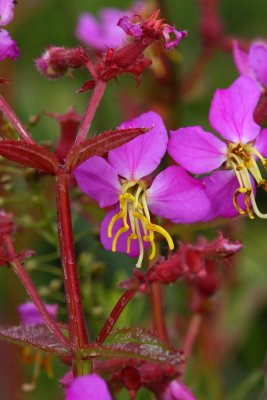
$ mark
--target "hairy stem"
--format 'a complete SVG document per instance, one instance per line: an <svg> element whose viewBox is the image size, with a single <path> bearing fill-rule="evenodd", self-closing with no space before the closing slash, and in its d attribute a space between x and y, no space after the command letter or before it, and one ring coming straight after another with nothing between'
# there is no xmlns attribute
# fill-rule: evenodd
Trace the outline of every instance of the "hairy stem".
<svg viewBox="0 0 267 400"><path fill-rule="evenodd" d="M9 253L12 258L12 262L10 264L12 269L18 277L22 284L25 288L32 301L35 305L43 319L50 332L54 334L57 338L65 347L70 348L69 343L58 327L57 324L47 311L46 307L39 294L31 279L22 265L17 256L14 249L12 242L10 238L6 236L5 241L6 246Z"/></svg>
<svg viewBox="0 0 267 400"><path fill-rule="evenodd" d="M90 99L86 110L84 116L77 134L76 143L77 144L78 144L84 141L90 128L93 118L102 98L106 87L106 83L100 80L96 83L96 85Z"/></svg>
<svg viewBox="0 0 267 400"><path fill-rule="evenodd" d="M73 349L76 350L85 346L88 342L88 336L83 313L80 288L74 246L74 242L71 217L70 209L69 186L69 176L65 172L56 177L57 199L58 223L58 232L60 249L62 264L64 275L64 282L67 306L69 329L70 339Z"/></svg>
<svg viewBox="0 0 267 400"><path fill-rule="evenodd" d="M108 319L101 330L101 331L98 336L96 341L100 344L103 343L106 338L113 328L123 310L129 302L134 296L137 292L137 289L127 289L122 295L113 309Z"/></svg>
<svg viewBox="0 0 267 400"><path fill-rule="evenodd" d="M33 139L31 138L30 134L26 128L13 111L6 101L1 95L0 98L0 109L4 114L9 121L16 130L19 135L26 143L30 143L33 144L35 143Z"/></svg>
<svg viewBox="0 0 267 400"><path fill-rule="evenodd" d="M158 335L164 342L168 342L168 338L165 321L164 317L163 300L163 296L162 287L160 283L159 282L155 282L151 284L150 289L150 295L152 310L153 319L154 327Z"/></svg>

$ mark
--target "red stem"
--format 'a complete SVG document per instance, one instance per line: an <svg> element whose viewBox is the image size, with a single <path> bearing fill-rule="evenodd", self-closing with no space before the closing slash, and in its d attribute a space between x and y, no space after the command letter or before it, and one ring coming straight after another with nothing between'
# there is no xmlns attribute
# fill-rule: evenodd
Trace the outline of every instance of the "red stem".
<svg viewBox="0 0 267 400"><path fill-rule="evenodd" d="M67 349L71 346L58 327L55 321L51 317L46 308L38 292L31 279L23 267L18 258L15 252L11 239L7 235L5 238L5 243L10 256L12 257L12 261L10 264L13 270L16 274L25 288L28 294L33 302L37 308L48 328Z"/></svg>
<svg viewBox="0 0 267 400"><path fill-rule="evenodd" d="M134 296L137 292L137 289L127 289L122 295L113 309L108 319L101 330L96 340L97 343L99 344L103 343L106 338L113 328L123 310L129 302Z"/></svg>
<svg viewBox="0 0 267 400"><path fill-rule="evenodd" d="M160 283L159 282L155 282L151 284L150 289L150 296L152 308L154 327L158 335L164 342L168 343L168 338L165 321L164 317L163 302L163 298L162 287Z"/></svg>
<svg viewBox="0 0 267 400"><path fill-rule="evenodd" d="M58 223L58 232L60 249L62 264L64 275L64 282L66 297L68 316L70 340L74 350L84 347L88 342L88 336L83 313L80 288L74 246L74 242L70 209L69 186L69 176L64 173L56 177L57 199Z"/></svg>
<svg viewBox="0 0 267 400"><path fill-rule="evenodd" d="M80 127L78 131L76 140L76 144L78 144L85 140L88 132L90 128L93 118L101 100L104 93L106 87L106 83L100 80L96 83L96 85L92 94L86 110Z"/></svg>
<svg viewBox="0 0 267 400"><path fill-rule="evenodd" d="M13 111L6 101L1 95L0 97L0 108L10 122L16 130L21 138L27 143L35 144L33 143L35 143L33 139L31 138L30 134L26 128Z"/></svg>
<svg viewBox="0 0 267 400"><path fill-rule="evenodd" d="M198 335L202 320L202 318L200 314L193 314L190 321L186 336L184 340L183 349L183 351L185 356L185 360L187 361L192 351L193 346ZM184 373L186 366L186 361L182 366L180 373Z"/></svg>

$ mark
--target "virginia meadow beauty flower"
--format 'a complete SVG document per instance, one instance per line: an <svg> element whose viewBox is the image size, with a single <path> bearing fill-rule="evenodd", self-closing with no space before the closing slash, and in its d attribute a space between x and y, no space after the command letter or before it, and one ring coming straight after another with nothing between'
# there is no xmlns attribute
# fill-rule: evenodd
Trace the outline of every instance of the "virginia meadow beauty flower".
<svg viewBox="0 0 267 400"><path fill-rule="evenodd" d="M74 379L70 386L67 390L67 392L65 400L80 400L84 399L97 400L112 400L111 396L108 389L106 382L99 376L95 374L90 374L92 375L81 376Z"/></svg>
<svg viewBox="0 0 267 400"><path fill-rule="evenodd" d="M250 77L256 80L262 87L267 87L267 41L257 40L252 43L248 51L243 50L236 41L233 44L233 55L235 63L239 73Z"/></svg>
<svg viewBox="0 0 267 400"><path fill-rule="evenodd" d="M203 182L206 187L206 191L212 203L212 210L207 219L219 216L232 217L236 215L237 211L241 214L248 214L249 218L254 218L250 208L250 201L254 212L260 218L267 218L267 214L262 214L257 206L253 190L255 180L258 186L267 189L267 182L263 179L256 161L257 157L266 169L267 144L267 129L262 129L254 122L253 113L260 97L260 89L256 82L248 77L239 77L228 89L220 89L215 92L210 109L209 118L211 126L227 141L224 142L209 132L204 131L200 126L181 128L171 133L168 150L172 158L187 170L195 174L206 174L224 165L225 169L213 172L210 176L203 178ZM239 195L241 195L244 205L240 205Z"/></svg>
<svg viewBox="0 0 267 400"><path fill-rule="evenodd" d="M15 41L11 38L9 34L6 30L0 29L0 61L6 60L4 59L10 58L14 60L20 55L20 51L17 46ZM0 0L0 27L6 25L13 19L14 13L14 0Z"/></svg>
<svg viewBox="0 0 267 400"><path fill-rule="evenodd" d="M44 321L38 310L35 305L31 302L27 302L18 306L17 310L19 314L21 322L23 325L27 325L44 324ZM55 320L57 319L58 311L58 305L56 304L45 304L46 310L47 310L51 317Z"/></svg>
<svg viewBox="0 0 267 400"><path fill-rule="evenodd" d="M119 128L151 128L148 133L141 135L130 142L108 153L108 161L100 157L91 157L74 171L74 175L81 190L95 200L102 207L114 206L104 219L101 226L101 241L106 250L124 252L133 257L139 256L136 266L140 267L143 259L145 247L151 246L151 252L150 257L151 261L156 255L155 234L158 233L166 239L170 250L174 249L174 244L169 234L163 227L152 222L151 213L178 223L191 223L204 218L210 207L209 200L205 194L203 184L192 177L182 168L177 166L172 166L159 173L153 181L148 176L158 167L167 147L168 135L162 120L159 115L154 112L148 112L135 119L121 124Z"/></svg>
<svg viewBox="0 0 267 400"><path fill-rule="evenodd" d="M76 34L77 38L87 45L98 51L104 51L108 47L115 48L122 45L127 36L119 26L117 25L120 18L126 15L130 16L140 12L142 7L141 3L136 3L132 10L124 10L113 8L103 8L99 14L99 19L95 18L91 13L83 13L79 18L76 29Z"/></svg>

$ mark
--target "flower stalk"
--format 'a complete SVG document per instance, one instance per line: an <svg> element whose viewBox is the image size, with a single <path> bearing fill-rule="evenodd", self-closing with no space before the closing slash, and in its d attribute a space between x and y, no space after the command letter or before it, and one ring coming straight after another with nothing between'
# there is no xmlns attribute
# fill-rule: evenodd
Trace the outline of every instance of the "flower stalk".
<svg viewBox="0 0 267 400"><path fill-rule="evenodd" d="M50 315L45 306L38 292L31 279L23 267L16 254L13 246L11 238L5 235L4 241L5 239L5 244L12 260L10 263L12 269L18 277L33 302L37 308L45 323L48 328L66 348L70 348L69 343L58 327L57 324Z"/></svg>
<svg viewBox="0 0 267 400"><path fill-rule="evenodd" d="M74 247L74 242L72 226L70 210L69 185L69 176L63 172L56 177L56 181L58 221L58 232L60 249L62 264L64 275L64 282L66 297L68 315L69 331L70 339L73 350L77 350L88 344L88 335L85 323L83 312L80 288L78 277L76 259Z"/></svg>
<svg viewBox="0 0 267 400"><path fill-rule="evenodd" d="M97 81L97 82L90 99L86 110L80 127L78 131L76 140L76 144L78 144L84 141L90 128L93 119L96 111L99 105L105 91L106 85L106 83L101 80Z"/></svg>
<svg viewBox="0 0 267 400"><path fill-rule="evenodd" d="M0 109L18 133L19 135L26 143L33 144L35 143L33 139L31 138L30 134L26 128L13 111L6 101L1 95L0 97Z"/></svg>
<svg viewBox="0 0 267 400"><path fill-rule="evenodd" d="M150 296L152 311L154 327L160 339L167 343L168 342L168 338L166 326L164 317L163 300L163 292L161 284L159 282L155 282L151 284L150 289Z"/></svg>
<svg viewBox="0 0 267 400"><path fill-rule="evenodd" d="M137 293L137 289L127 289L122 295L116 304L111 313L108 319L101 330L98 336L96 341L98 344L102 344L106 338L113 328L118 319L122 312L129 302L135 295Z"/></svg>

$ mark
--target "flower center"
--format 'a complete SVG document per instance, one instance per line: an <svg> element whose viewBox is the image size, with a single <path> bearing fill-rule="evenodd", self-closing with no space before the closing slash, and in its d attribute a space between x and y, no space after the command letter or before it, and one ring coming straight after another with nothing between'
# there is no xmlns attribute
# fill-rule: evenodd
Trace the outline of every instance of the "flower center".
<svg viewBox="0 0 267 400"><path fill-rule="evenodd" d="M117 242L121 234L127 232L129 233L127 240L127 253L130 253L131 245L132 240L137 240L139 245L139 256L136 267L140 269L144 254L144 241L150 243L151 247L151 252L149 258L151 261L156 257L156 248L154 234L156 232L160 233L166 240L170 250L174 250L174 244L172 238L166 230L160 226L152 223L147 203L146 194L146 184L142 181L122 181L122 190L119 198L120 210L111 220L108 227L108 237L113 238L112 245L112 251L116 252ZM123 221L123 225L114 236L112 232L115 222L120 219Z"/></svg>
<svg viewBox="0 0 267 400"><path fill-rule="evenodd" d="M259 168L256 162L255 158L258 158L262 163L266 171L267 169L267 160L250 144L243 144L241 143L237 144L230 144L228 147L228 154L227 167L234 169L236 175L240 186L235 192L233 198L234 206L240 214L247 214L252 219L255 217L250 209L250 201L254 212L258 217L267 219L267 215L260 212L257 206L251 183L251 176L254 178L258 186L267 192L267 181L263 179ZM238 205L238 197L241 193L245 195L245 211Z"/></svg>

